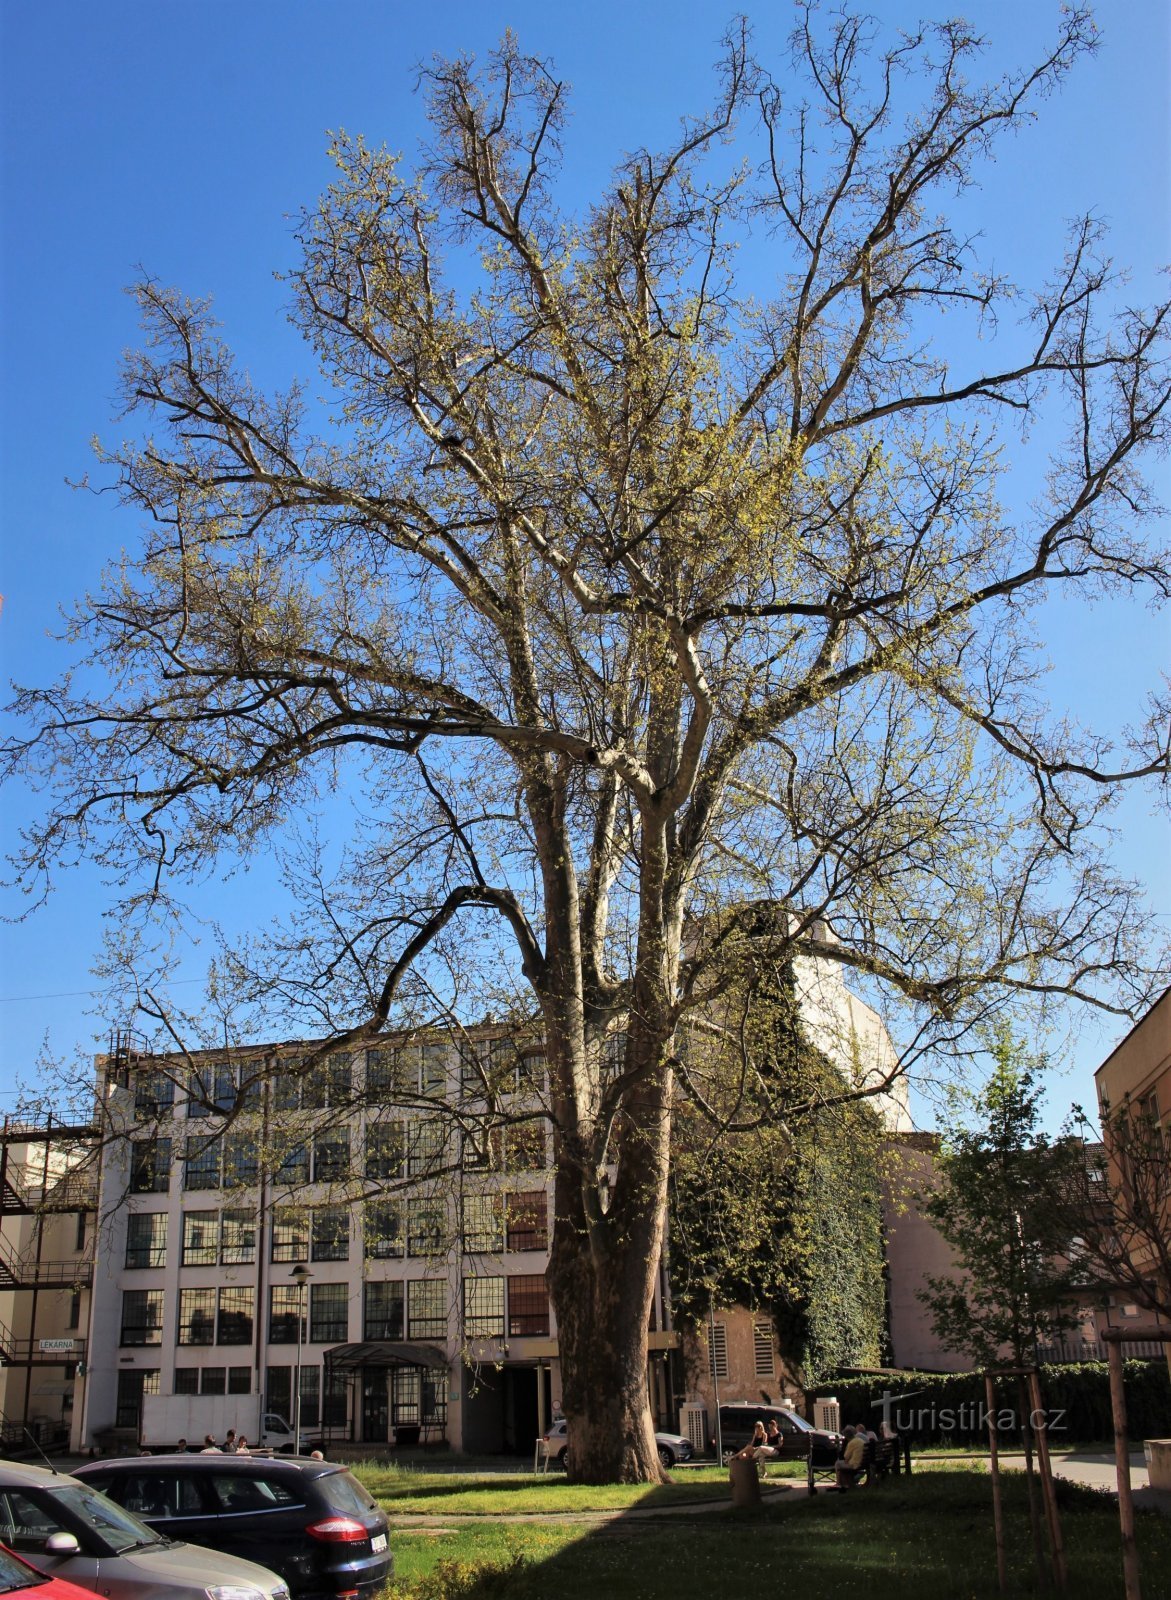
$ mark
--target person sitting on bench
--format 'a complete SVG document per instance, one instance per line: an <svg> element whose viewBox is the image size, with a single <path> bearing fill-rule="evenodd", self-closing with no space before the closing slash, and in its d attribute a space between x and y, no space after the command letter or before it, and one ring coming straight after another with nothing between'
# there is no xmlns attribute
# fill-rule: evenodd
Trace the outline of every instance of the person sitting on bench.
<svg viewBox="0 0 1171 1600"><path fill-rule="evenodd" d="M841 1455L835 1464L836 1487L843 1492L855 1485L864 1465L866 1446L866 1436L852 1425L848 1425L844 1431L844 1447Z"/></svg>
<svg viewBox="0 0 1171 1600"><path fill-rule="evenodd" d="M763 1421L758 1420L755 1424L752 1437L742 1450L736 1453L738 1458L769 1459L777 1453L775 1449L769 1445Z"/></svg>

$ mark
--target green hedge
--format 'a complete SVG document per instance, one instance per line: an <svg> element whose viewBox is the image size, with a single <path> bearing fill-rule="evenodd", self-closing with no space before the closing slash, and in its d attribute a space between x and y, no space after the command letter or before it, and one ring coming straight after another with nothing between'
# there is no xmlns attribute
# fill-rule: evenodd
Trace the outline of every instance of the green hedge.
<svg viewBox="0 0 1171 1600"><path fill-rule="evenodd" d="M852 1375L830 1379L810 1394L838 1397L843 1424L864 1419L875 1425L882 1416L881 1400L884 1392L896 1397L914 1392L912 1398L891 1401L892 1419L921 1444L961 1445L969 1441L978 1449L987 1443L984 1377L979 1373L937 1374L908 1371L861 1377ZM1053 1445L1108 1442L1114 1437L1106 1363L1042 1365L1040 1375L1043 1405L1053 1415L1052 1438ZM1133 1439L1171 1436L1171 1383L1165 1361L1129 1361L1124 1363L1129 1435ZM1014 1380L1002 1380L999 1386L1000 1407L1013 1411L1012 1427L1007 1416L997 1418L1000 1429L1009 1438L1018 1439L1016 1386Z"/></svg>

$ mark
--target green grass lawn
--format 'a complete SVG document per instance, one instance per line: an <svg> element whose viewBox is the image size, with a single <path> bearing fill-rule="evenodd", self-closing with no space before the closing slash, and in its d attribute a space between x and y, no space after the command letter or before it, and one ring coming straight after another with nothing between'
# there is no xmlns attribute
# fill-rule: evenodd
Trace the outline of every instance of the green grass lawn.
<svg viewBox="0 0 1171 1600"><path fill-rule="evenodd" d="M390 1514L423 1513L430 1515L479 1514L488 1516L534 1514L556 1517L560 1513L623 1510L728 1498L726 1468L695 1468L666 1486L628 1485L591 1486L568 1483L562 1474L536 1475L529 1473L422 1473L395 1468L365 1466L352 1469Z"/></svg>
<svg viewBox="0 0 1171 1600"><path fill-rule="evenodd" d="M929 1473L842 1496L825 1493L812 1500L780 1500L758 1511L612 1520L599 1528L559 1522L554 1511L544 1522L474 1523L428 1532L395 1530L392 1536L398 1577L392 1596L426 1594L426 1600L485 1600L506 1593L509 1600L672 1600L682 1592L722 1597L784 1589L809 1600L839 1600L844 1592L880 1592L898 1584L898 1600L993 1600L997 1593L989 1479L978 1466L945 1468L942 1462ZM1123 1594L1116 1504L1106 1495L1062 1485L1063 1528L1070 1567L1070 1600L1107 1600ZM1006 1481L1012 1595L1040 1595L1033 1571L1023 1478L1012 1474ZM1171 1522L1152 1513L1139 1517L1139 1539L1148 1593L1155 1594L1171 1566ZM469 1586L415 1588L443 1561L504 1563L518 1554L527 1558L523 1571L502 1581L487 1574ZM402 1503L386 1498L388 1512Z"/></svg>

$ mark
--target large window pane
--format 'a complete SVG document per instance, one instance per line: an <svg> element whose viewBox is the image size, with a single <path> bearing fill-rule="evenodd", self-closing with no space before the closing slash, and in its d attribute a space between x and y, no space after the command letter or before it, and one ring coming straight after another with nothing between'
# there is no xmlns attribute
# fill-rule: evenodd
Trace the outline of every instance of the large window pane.
<svg viewBox="0 0 1171 1600"><path fill-rule="evenodd" d="M167 1213L131 1213L127 1219L127 1233L125 1266L130 1269L161 1267L166 1264Z"/></svg>
<svg viewBox="0 0 1171 1600"><path fill-rule="evenodd" d="M314 1182L342 1181L349 1176L350 1166L349 1129L332 1129L314 1139Z"/></svg>
<svg viewBox="0 0 1171 1600"><path fill-rule="evenodd" d="M219 1189L220 1185L221 1138L215 1134L187 1139L184 1166L184 1188L189 1191L203 1191Z"/></svg>
<svg viewBox="0 0 1171 1600"><path fill-rule="evenodd" d="M547 1246L547 1193L543 1190L509 1194L506 1198L507 1246L509 1251L545 1250Z"/></svg>
<svg viewBox="0 0 1171 1600"><path fill-rule="evenodd" d="M305 1262L308 1258L308 1215L304 1209L278 1208L273 1213L271 1241L271 1259L275 1262Z"/></svg>
<svg viewBox="0 0 1171 1600"><path fill-rule="evenodd" d="M544 1170L547 1164L546 1153L546 1123L542 1121L519 1124L505 1130L505 1168L511 1172L535 1171Z"/></svg>
<svg viewBox="0 0 1171 1600"><path fill-rule="evenodd" d="M402 1340L404 1336L404 1303L403 1284L398 1281L385 1282L367 1282L364 1287L364 1310L363 1339L368 1341L377 1340Z"/></svg>
<svg viewBox="0 0 1171 1600"><path fill-rule="evenodd" d="M196 1211L183 1213L182 1265L186 1266L197 1265L215 1265L217 1260L218 1232L219 1217L217 1211Z"/></svg>
<svg viewBox="0 0 1171 1600"><path fill-rule="evenodd" d="M309 1183L310 1169L308 1146L298 1145L286 1151L279 1161L275 1176L275 1182L282 1186L299 1187Z"/></svg>
<svg viewBox="0 0 1171 1600"><path fill-rule="evenodd" d="M134 1193L165 1193L169 1190L171 1169L171 1138L136 1140L131 1149L130 1191Z"/></svg>
<svg viewBox="0 0 1171 1600"><path fill-rule="evenodd" d="M245 1345L251 1343L253 1335L253 1313L254 1291L251 1286L226 1286L218 1289L218 1307L216 1343L222 1345Z"/></svg>
<svg viewBox="0 0 1171 1600"><path fill-rule="evenodd" d="M548 1336L550 1329L548 1294L543 1274L509 1276L508 1281L508 1333L510 1337L531 1336Z"/></svg>
<svg viewBox="0 0 1171 1600"><path fill-rule="evenodd" d="M364 1251L367 1259L388 1259L403 1256L405 1248L405 1229L403 1205L396 1200L373 1200L367 1202L364 1211Z"/></svg>
<svg viewBox="0 0 1171 1600"><path fill-rule="evenodd" d="M221 1261L226 1265L248 1264L255 1261L257 1232L256 1213L250 1209L230 1209L224 1211L222 1218L221 1236Z"/></svg>
<svg viewBox="0 0 1171 1600"><path fill-rule="evenodd" d="M223 1136L223 1184L224 1188L250 1187L258 1181L259 1165L258 1149L255 1137L250 1134L233 1130Z"/></svg>
<svg viewBox="0 0 1171 1600"><path fill-rule="evenodd" d="M502 1198L499 1193L464 1196L463 1204L463 1248L466 1253L499 1253L504 1248L504 1228Z"/></svg>
<svg viewBox="0 0 1171 1600"><path fill-rule="evenodd" d="M212 1345L215 1337L216 1292L214 1288L181 1289L179 1297L179 1322L177 1342L180 1346Z"/></svg>
<svg viewBox="0 0 1171 1600"><path fill-rule="evenodd" d="M368 1178L381 1181L400 1177L404 1169L405 1147L405 1127L401 1120L371 1122L366 1129L366 1148L365 1173Z"/></svg>
<svg viewBox="0 0 1171 1600"><path fill-rule="evenodd" d="M438 1117L417 1120L410 1124L408 1130L408 1173L414 1177L438 1171L443 1163L446 1139L444 1125Z"/></svg>
<svg viewBox="0 0 1171 1600"><path fill-rule="evenodd" d="M314 1343L344 1343L348 1338L348 1287L345 1283L333 1284L310 1284L310 1311L309 1342Z"/></svg>
<svg viewBox="0 0 1171 1600"><path fill-rule="evenodd" d="M447 1332L447 1280L411 1280L407 1282L408 1336L411 1340L423 1339L445 1339Z"/></svg>
<svg viewBox="0 0 1171 1600"><path fill-rule="evenodd" d="M346 1261L349 1257L349 1211L343 1207L317 1207L311 1213L311 1260L316 1261Z"/></svg>
<svg viewBox="0 0 1171 1600"><path fill-rule="evenodd" d="M426 1198L414 1197L407 1202L407 1234L408 1254L414 1256L429 1256L443 1253L445 1245L446 1221L446 1209L443 1201Z"/></svg>
<svg viewBox="0 0 1171 1600"><path fill-rule="evenodd" d="M146 1120L165 1115L169 1116L173 1108L175 1096L175 1084L170 1074L160 1070L143 1070L134 1074L134 1106L136 1120Z"/></svg>
<svg viewBox="0 0 1171 1600"><path fill-rule="evenodd" d="M465 1277L463 1281L465 1335L470 1338L502 1337L504 1332L505 1285L503 1277Z"/></svg>
<svg viewBox="0 0 1171 1600"><path fill-rule="evenodd" d="M137 1430L140 1422L141 1404L143 1395L160 1393L160 1369L120 1369L117 1374L115 1427Z"/></svg>
<svg viewBox="0 0 1171 1600"><path fill-rule="evenodd" d="M122 1346L153 1346L162 1344L162 1329L164 1296L162 1290L125 1290L122 1297L122 1316L120 1342Z"/></svg>
<svg viewBox="0 0 1171 1600"><path fill-rule="evenodd" d="M306 1298L302 1289L295 1285L278 1285L270 1286L269 1342L295 1344L297 1340L297 1315L299 1306L302 1313L302 1341L305 1336L305 1320L304 1315Z"/></svg>

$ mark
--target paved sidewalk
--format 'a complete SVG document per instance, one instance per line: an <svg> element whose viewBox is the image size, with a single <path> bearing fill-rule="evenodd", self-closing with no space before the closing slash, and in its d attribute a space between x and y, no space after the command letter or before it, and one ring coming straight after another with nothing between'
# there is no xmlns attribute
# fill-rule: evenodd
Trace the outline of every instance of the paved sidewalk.
<svg viewBox="0 0 1171 1600"><path fill-rule="evenodd" d="M1117 1482L1115 1460L1112 1452L1089 1450L1051 1454L1051 1464L1054 1475L1096 1489L1117 1493ZM1171 1514L1171 1496L1167 1492L1151 1489L1144 1455L1141 1449L1130 1453L1131 1484L1135 1506L1155 1508ZM1001 1466L1024 1471L1026 1458L1022 1455L1001 1455Z"/></svg>

